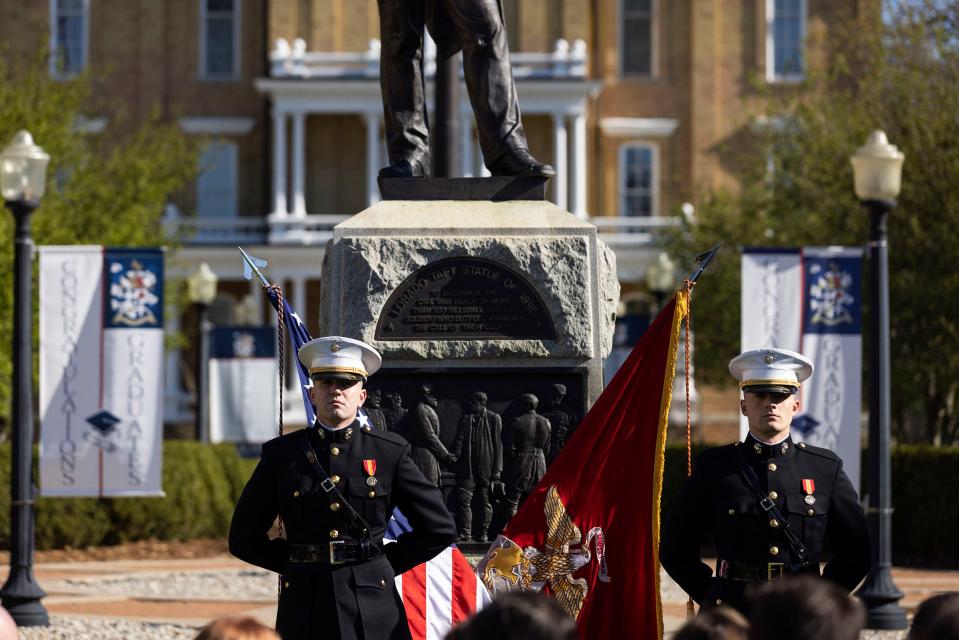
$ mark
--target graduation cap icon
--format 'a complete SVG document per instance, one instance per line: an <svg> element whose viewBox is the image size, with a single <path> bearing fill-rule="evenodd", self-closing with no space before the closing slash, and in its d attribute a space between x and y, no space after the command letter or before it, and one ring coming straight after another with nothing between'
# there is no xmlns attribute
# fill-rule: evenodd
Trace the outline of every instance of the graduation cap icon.
<svg viewBox="0 0 959 640"><path fill-rule="evenodd" d="M86 421L90 424L104 437L110 435L115 429L117 424L121 422L120 418L105 410L102 410L87 418Z"/></svg>
<svg viewBox="0 0 959 640"><path fill-rule="evenodd" d="M804 414L794 418L791 424L791 428L796 430L805 437L815 430L817 426L821 423L812 416L808 414Z"/></svg>

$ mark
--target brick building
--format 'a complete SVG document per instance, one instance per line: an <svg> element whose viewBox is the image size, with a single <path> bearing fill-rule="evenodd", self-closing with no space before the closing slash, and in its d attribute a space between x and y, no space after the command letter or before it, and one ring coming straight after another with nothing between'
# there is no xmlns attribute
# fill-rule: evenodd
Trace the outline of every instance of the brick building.
<svg viewBox="0 0 959 640"><path fill-rule="evenodd" d="M378 82L379 30L376 0L0 0L0 36L6 55L24 55L52 43L51 74L64 77L88 69L97 90L83 126L90 133L102 131L120 107L135 119L157 109L186 132L209 139L196 185L175 197L165 213L169 225L187 230L191 241L169 262L171 277L183 277L204 260L220 275L220 293L213 309L213 322L232 322L250 292L260 300L256 287L242 279L236 244L271 262L269 273L306 318L311 333L318 334L319 270L333 225L378 200L375 173L386 163ZM682 208L689 214L703 190L737 186L733 168L725 164L721 150L757 118L755 81L785 87L801 79L810 57L826 55L817 44L842 13L859 10L862 0L503 0L518 94L533 154L558 168L548 196L575 215L592 220L617 254L625 327L643 327L653 301L646 278L648 264L658 255L654 230L674 223ZM190 422L192 400L191 358L172 352L167 367L168 420ZM462 176L485 173L472 127L472 114L462 88ZM716 417L736 412L729 393L719 395ZM287 393L287 422L297 420L299 394ZM169 327L191 333L195 321L189 311ZM262 303L245 312L267 319ZM431 76L436 59L428 52L425 71Z"/></svg>

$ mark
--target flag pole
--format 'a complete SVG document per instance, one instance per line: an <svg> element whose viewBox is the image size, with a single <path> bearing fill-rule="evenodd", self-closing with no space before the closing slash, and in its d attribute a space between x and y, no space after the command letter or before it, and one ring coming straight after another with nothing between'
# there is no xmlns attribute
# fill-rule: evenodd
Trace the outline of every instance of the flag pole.
<svg viewBox="0 0 959 640"><path fill-rule="evenodd" d="M694 259L701 264L685 281L684 285L687 295L687 312L684 336L685 398L686 410L687 467L687 477L691 476L692 470L691 441L691 410L690 387L690 339L692 320L692 290L698 278L706 269L718 253L722 243L719 242L709 250L698 254ZM687 601L687 620L695 617L695 604L690 595Z"/></svg>

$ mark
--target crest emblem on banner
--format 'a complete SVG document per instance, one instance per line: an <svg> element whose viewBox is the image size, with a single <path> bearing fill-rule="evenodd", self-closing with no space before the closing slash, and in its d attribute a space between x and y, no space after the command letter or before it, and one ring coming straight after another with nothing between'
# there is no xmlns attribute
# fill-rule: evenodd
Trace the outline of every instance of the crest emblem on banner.
<svg viewBox="0 0 959 640"><path fill-rule="evenodd" d="M116 312L112 320L113 323L134 327L158 324L154 309L159 302L159 298L155 292L158 281L156 273L145 268L139 260L132 260L127 268L120 262L112 262L109 267L111 276L110 297L110 309Z"/></svg>
<svg viewBox="0 0 959 640"><path fill-rule="evenodd" d="M810 306L813 312L811 320L812 324L820 324L831 326L855 322L849 308L855 301L852 291L854 280L850 273L841 269L836 262L830 262L824 271L819 264L814 264L809 268L813 281L810 287Z"/></svg>
<svg viewBox="0 0 959 640"><path fill-rule="evenodd" d="M254 356L256 351L256 344L255 337L249 332L238 331L233 333L233 352L236 357L241 358L250 358Z"/></svg>
<svg viewBox="0 0 959 640"><path fill-rule="evenodd" d="M547 586L565 612L574 619L578 617L588 591L588 585L585 579L573 579L572 574L591 561L590 545L595 538L596 557L600 564L599 580L609 582L606 566L603 530L598 527L592 528L579 549L570 549L571 545L579 545L582 541L582 533L569 516L554 484L549 488L544 506L547 528L546 539L542 550L532 546L522 549L513 541L500 535L494 544L494 548L482 565L482 580L491 593L515 588L538 591Z"/></svg>

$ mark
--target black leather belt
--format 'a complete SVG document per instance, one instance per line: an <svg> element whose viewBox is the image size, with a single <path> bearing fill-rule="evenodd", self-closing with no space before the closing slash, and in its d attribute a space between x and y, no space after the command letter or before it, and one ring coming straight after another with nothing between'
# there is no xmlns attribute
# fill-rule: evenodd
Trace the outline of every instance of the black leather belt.
<svg viewBox="0 0 959 640"><path fill-rule="evenodd" d="M780 579L785 575L809 573L818 574L818 563L791 564L779 563L745 563L720 559L717 563L717 576L734 580L751 581L770 581Z"/></svg>
<svg viewBox="0 0 959 640"><path fill-rule="evenodd" d="M290 545L289 561L300 563L317 563L333 565L338 565L353 562L363 562L378 556L383 552L381 545L372 541L333 540L327 543L315 544L300 544Z"/></svg>

